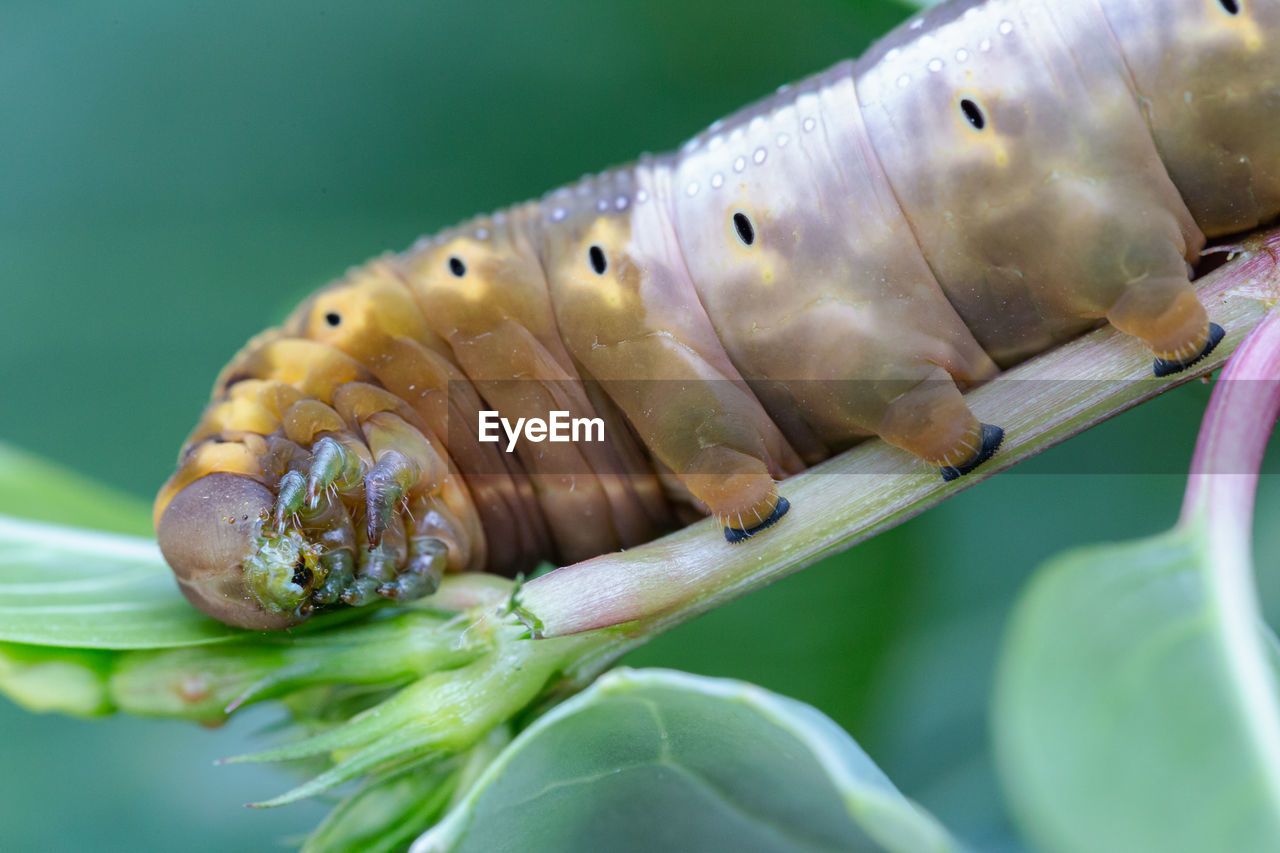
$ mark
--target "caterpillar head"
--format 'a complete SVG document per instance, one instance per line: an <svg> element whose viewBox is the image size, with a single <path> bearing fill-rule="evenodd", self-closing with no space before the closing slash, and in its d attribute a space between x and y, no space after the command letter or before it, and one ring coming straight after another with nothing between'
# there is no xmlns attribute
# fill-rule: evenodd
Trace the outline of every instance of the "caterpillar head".
<svg viewBox="0 0 1280 853"><path fill-rule="evenodd" d="M256 480L240 474L220 472L200 477L179 491L164 510L157 526L158 543L186 598L203 612L225 623L254 630L276 630L296 625L307 619L313 609L309 599L318 577L318 550L296 531L274 532L271 519L277 496Z"/></svg>
<svg viewBox="0 0 1280 853"><path fill-rule="evenodd" d="M437 416L453 375L405 286L385 262L375 261L305 301L282 326L253 338L220 375L211 401L181 454L179 468L157 497L155 519L161 548L187 598L206 613L228 624L265 631L299 624L320 608L367 605L383 599L405 601L432 594L446 569L481 561L482 550L470 548L480 530L468 523L468 496L449 475L448 449L423 418Z"/></svg>

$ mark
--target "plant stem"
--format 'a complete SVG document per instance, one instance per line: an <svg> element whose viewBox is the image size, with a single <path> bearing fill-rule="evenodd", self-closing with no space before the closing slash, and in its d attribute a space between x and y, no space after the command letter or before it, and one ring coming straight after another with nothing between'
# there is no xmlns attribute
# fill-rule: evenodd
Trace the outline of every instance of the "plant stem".
<svg viewBox="0 0 1280 853"><path fill-rule="evenodd" d="M1265 317L1240 345L1216 384L1203 421L1194 456L1182 511L1183 523L1203 512L1209 513L1217 533L1232 533L1233 538L1247 544L1252 521L1257 478L1266 447L1280 410L1280 313L1273 311Z"/></svg>
<svg viewBox="0 0 1280 853"><path fill-rule="evenodd" d="M1266 446L1280 412L1280 311L1272 310L1241 344L1216 385L1204 419L1194 455L1180 521L1183 527L1200 526L1204 531L1209 600L1223 613L1237 614L1236 618L1223 619L1221 627L1225 656L1239 686L1241 725L1251 732L1273 798L1280 808L1280 696L1268 644L1258 638L1263 622L1255 586L1251 553L1253 518L1257 481Z"/></svg>

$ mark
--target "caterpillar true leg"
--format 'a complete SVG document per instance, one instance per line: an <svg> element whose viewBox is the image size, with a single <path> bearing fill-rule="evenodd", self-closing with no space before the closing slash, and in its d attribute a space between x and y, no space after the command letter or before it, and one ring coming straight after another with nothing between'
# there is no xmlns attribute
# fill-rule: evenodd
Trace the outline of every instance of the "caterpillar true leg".
<svg viewBox="0 0 1280 853"><path fill-rule="evenodd" d="M435 593L445 572L447 557L447 548L444 543L433 537L416 537L410 539L408 561L404 571L393 581L379 588L378 594L397 600L411 600Z"/></svg>
<svg viewBox="0 0 1280 853"><path fill-rule="evenodd" d="M467 538L462 534L461 525L438 496L425 494L412 501L408 513L411 523L408 546L408 561L396 580L378 590L380 595L399 600L410 599L432 594L437 588L449 565L464 566L471 560Z"/></svg>
<svg viewBox="0 0 1280 853"><path fill-rule="evenodd" d="M325 552L321 557L321 564L324 569L324 579L319 588L313 595L315 603L319 605L329 605L339 601L346 592L353 587L355 579L355 565L353 553L347 549Z"/></svg>
<svg viewBox="0 0 1280 853"><path fill-rule="evenodd" d="M309 506L314 506L323 494L333 487L340 492L351 493L363 484L365 465L359 455L330 435L324 435L313 445L313 454L307 478L306 500Z"/></svg>
<svg viewBox="0 0 1280 853"><path fill-rule="evenodd" d="M408 544L404 521L399 513L392 513L376 545L364 536L362 531L358 529L357 534L362 541L353 591L343 597L345 603L357 606L376 600L384 588L390 590L408 559Z"/></svg>
<svg viewBox="0 0 1280 853"><path fill-rule="evenodd" d="M319 605L334 603L350 590L354 582L355 563L354 558L358 542L349 512L340 496L325 490L316 494L315 499L304 504L298 511L297 520L309 538L321 551L318 587L313 591L312 600Z"/></svg>

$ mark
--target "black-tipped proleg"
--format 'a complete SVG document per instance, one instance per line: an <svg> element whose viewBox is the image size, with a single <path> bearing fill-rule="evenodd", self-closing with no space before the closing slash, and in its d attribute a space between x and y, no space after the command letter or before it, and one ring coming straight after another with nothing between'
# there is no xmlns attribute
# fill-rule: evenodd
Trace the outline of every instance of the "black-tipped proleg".
<svg viewBox="0 0 1280 853"><path fill-rule="evenodd" d="M1208 339L1206 346L1199 354L1189 359L1180 361L1157 358L1153 359L1153 373L1155 377L1164 377L1178 373L1196 364L1212 352L1225 336L1225 331L1221 326L1215 323L1210 323Z"/></svg>
<svg viewBox="0 0 1280 853"><path fill-rule="evenodd" d="M748 539L779 521L788 511L790 507L789 501L785 497L779 496L773 512L761 523L753 527L741 530L728 527L724 527L724 535L727 542L731 544L738 544Z"/></svg>
<svg viewBox="0 0 1280 853"><path fill-rule="evenodd" d="M943 466L939 468L942 478L949 482L969 473L988 460L995 454L1003 441L1004 431L1000 427L983 423L982 428L982 444L978 452L968 461L958 466Z"/></svg>

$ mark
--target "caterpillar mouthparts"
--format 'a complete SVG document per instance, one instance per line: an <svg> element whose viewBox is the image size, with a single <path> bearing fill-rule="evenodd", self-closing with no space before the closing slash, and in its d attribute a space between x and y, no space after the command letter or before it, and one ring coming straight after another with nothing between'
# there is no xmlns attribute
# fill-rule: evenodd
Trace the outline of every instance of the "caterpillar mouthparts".
<svg viewBox="0 0 1280 853"><path fill-rule="evenodd" d="M167 506L156 529L162 554L173 569L182 594L199 609L221 621L247 629L275 630L300 624L311 612L305 605L306 588L293 583L292 577L306 562L306 552L295 538L274 536L269 528L276 497L268 488L248 476L220 472L207 475L184 487ZM252 565L256 581L249 579ZM261 584L263 578L277 582Z"/></svg>

